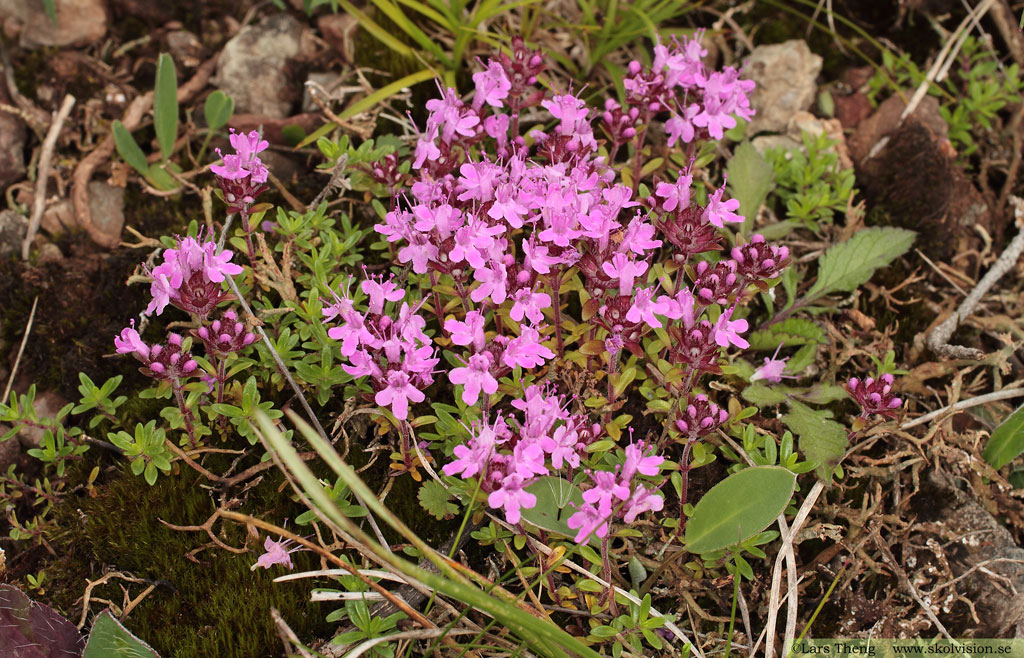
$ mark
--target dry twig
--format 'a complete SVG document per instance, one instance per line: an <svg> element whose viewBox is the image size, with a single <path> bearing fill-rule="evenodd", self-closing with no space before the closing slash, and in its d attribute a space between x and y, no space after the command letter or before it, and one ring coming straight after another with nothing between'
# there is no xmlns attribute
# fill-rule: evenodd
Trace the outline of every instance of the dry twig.
<svg viewBox="0 0 1024 658"><path fill-rule="evenodd" d="M1007 272L1013 268L1024 249L1024 227L1021 227L1011 243L955 311L928 335L926 342L929 348L940 355L953 358L962 358L979 359L984 355L980 350L957 345L950 345L949 341L960 322L968 317L981 300L998 280ZM1015 208L1015 218L1018 225L1024 226L1024 201L1018 197L1011 197L1011 201Z"/></svg>
<svg viewBox="0 0 1024 658"><path fill-rule="evenodd" d="M23 353L33 326L35 313L37 308L38 294L34 299L24 334L18 350L17 355L6 385L2 398L0 398L0 403L5 403L8 399Z"/></svg>
<svg viewBox="0 0 1024 658"><path fill-rule="evenodd" d="M55 114L42 144L32 209L32 213L26 235L22 245L22 260L28 260L32 242L39 228L45 206L46 189L49 178L52 159L57 140L64 123L75 104L76 100L74 96L67 94L64 99L60 108Z"/></svg>

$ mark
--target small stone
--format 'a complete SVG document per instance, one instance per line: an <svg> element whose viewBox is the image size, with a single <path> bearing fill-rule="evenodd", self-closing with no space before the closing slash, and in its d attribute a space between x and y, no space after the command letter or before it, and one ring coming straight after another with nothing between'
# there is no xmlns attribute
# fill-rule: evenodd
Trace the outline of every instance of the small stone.
<svg viewBox="0 0 1024 658"><path fill-rule="evenodd" d="M200 64L203 51L202 44L196 35L186 30L175 30L168 33L166 37L167 48L175 62L186 68L194 68Z"/></svg>
<svg viewBox="0 0 1024 658"><path fill-rule="evenodd" d="M770 149L781 148L787 151L802 148L802 144L788 136L784 135L760 135L753 138L750 142L754 147L762 156Z"/></svg>
<svg viewBox="0 0 1024 658"><path fill-rule="evenodd" d="M20 252L22 242L27 231L28 221L25 217L11 210L2 210L0 214L0 259L6 259L12 255Z"/></svg>
<svg viewBox="0 0 1024 658"><path fill-rule="evenodd" d="M302 50L302 36L304 28L295 18L283 12L266 18L256 25L246 26L224 46L218 61L218 67L214 82L221 90L234 98L237 112L257 114L275 118L282 118L288 115L292 106L291 98L298 96L298 88L287 74L288 59L297 58Z"/></svg>
<svg viewBox="0 0 1024 658"><path fill-rule="evenodd" d="M67 404L67 400L54 391L44 391L37 394L33 404L37 419L48 421L54 418L63 406ZM24 449L38 448L41 444L45 432L42 428L24 426L19 430L18 439Z"/></svg>
<svg viewBox="0 0 1024 658"><path fill-rule="evenodd" d="M44 265L59 262L63 260L64 256L57 245L47 242L39 246L36 262L37 265Z"/></svg>
<svg viewBox="0 0 1024 658"><path fill-rule="evenodd" d="M55 0L57 24L53 22L47 14L42 0L0 0L0 20L6 21L10 17L22 23L20 42L22 46L29 48L52 46L60 47L69 46L85 46L96 42L106 34L108 22L108 14L105 0Z"/></svg>
<svg viewBox="0 0 1024 658"><path fill-rule="evenodd" d="M18 180L24 176L26 170L25 161L25 152L26 130L24 122L19 116L6 112L0 111L0 188L4 188L9 184ZM5 85L0 85L0 103L7 105L12 104Z"/></svg>
<svg viewBox="0 0 1024 658"><path fill-rule="evenodd" d="M792 40L783 43L756 47L752 53L745 68L746 76L756 82L756 87L749 97L756 113L747 128L747 134L751 135L763 132L781 132L785 129L791 117L797 112L808 109L814 101L816 93L816 79L821 70L823 61L821 57L812 53L804 40Z"/></svg>
<svg viewBox="0 0 1024 658"><path fill-rule="evenodd" d="M88 187L89 197L89 208L93 223L105 235L110 237L109 244L119 242L122 230L125 222L124 209L124 188L116 187L101 181L89 181Z"/></svg>

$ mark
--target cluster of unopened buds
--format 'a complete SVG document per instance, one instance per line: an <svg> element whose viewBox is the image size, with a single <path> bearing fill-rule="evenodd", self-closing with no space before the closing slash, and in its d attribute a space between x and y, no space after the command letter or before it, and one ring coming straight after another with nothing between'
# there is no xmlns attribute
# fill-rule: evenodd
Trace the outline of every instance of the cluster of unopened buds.
<svg viewBox="0 0 1024 658"><path fill-rule="evenodd" d="M895 417L898 409L902 406L902 399L896 396L892 389L894 381L893 375L887 373L875 378L869 377L863 380L852 377L844 387L849 394L860 406L862 410L861 418L867 418L872 414L877 414L888 417Z"/></svg>

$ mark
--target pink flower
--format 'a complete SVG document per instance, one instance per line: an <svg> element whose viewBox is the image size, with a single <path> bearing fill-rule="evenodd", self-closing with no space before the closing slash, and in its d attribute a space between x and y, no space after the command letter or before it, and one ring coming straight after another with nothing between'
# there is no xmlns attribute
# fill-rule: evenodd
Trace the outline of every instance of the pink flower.
<svg viewBox="0 0 1024 658"><path fill-rule="evenodd" d="M383 313L384 305L385 302L396 302L401 300L405 294L405 290L397 287L394 283L392 276L385 280L379 280L372 278L368 278L363 281L361 285L361 291L369 296L369 313L379 314Z"/></svg>
<svg viewBox="0 0 1024 658"><path fill-rule="evenodd" d="M521 519L521 509L530 509L536 505L536 496L525 491L523 478L516 474L506 476L502 481L501 487L491 493L488 498L488 505L493 509L504 508L506 521L511 524L518 524Z"/></svg>
<svg viewBox="0 0 1024 658"><path fill-rule="evenodd" d="M539 274L549 274L551 266L556 266L562 263L561 258L548 255L549 249L547 245L537 245L532 235L529 239L524 239L522 243L525 266L530 269Z"/></svg>
<svg viewBox="0 0 1024 658"><path fill-rule="evenodd" d="M637 288L633 304L625 316L628 321L634 323L644 322L653 328L662 328L662 324L655 314L665 315L670 305L663 301L664 295L656 302L652 300L657 287Z"/></svg>
<svg viewBox="0 0 1024 658"><path fill-rule="evenodd" d="M524 315L535 325L543 321L544 317L542 309L551 308L551 297L545 293L538 293L529 288L522 288L513 295L514 303L510 311L509 317L517 322L522 322Z"/></svg>
<svg viewBox="0 0 1024 658"><path fill-rule="evenodd" d="M425 397L423 393L411 384L409 375L400 370L391 370L386 377L387 387L375 394L375 402L381 406L390 406L392 411L396 418L403 420L407 418L409 401L418 403L423 401Z"/></svg>
<svg viewBox="0 0 1024 658"><path fill-rule="evenodd" d="M143 360L148 360L150 353L149 346L143 342L140 336L134 327L134 318L130 322L130 326L123 329L120 335L115 337L114 341L117 353L122 354L135 354Z"/></svg>
<svg viewBox="0 0 1024 658"><path fill-rule="evenodd" d="M561 469L565 463L574 468L578 468L580 464L580 455L577 449L578 434L575 428L567 424L563 424L556 429L550 437L541 438L541 447L550 454L552 466L557 469Z"/></svg>
<svg viewBox="0 0 1024 658"><path fill-rule="evenodd" d="M592 537L603 538L607 536L609 530L611 513L603 514L595 507L589 504L583 504L567 521L567 526L571 529L579 529L574 539L577 544L583 544Z"/></svg>
<svg viewBox="0 0 1024 658"><path fill-rule="evenodd" d="M290 569L295 568L290 557L290 553L304 549L301 545L288 549L289 544L293 543L292 540L282 540L274 541L267 535L264 544L265 552L258 559L251 569L255 569L261 567L268 569L277 563Z"/></svg>
<svg viewBox="0 0 1024 658"><path fill-rule="evenodd" d="M646 262L631 260L627 254L617 253L613 255L611 262L606 262L602 264L602 270L610 277L619 279L619 295L631 295L635 278L645 273L648 266Z"/></svg>
<svg viewBox="0 0 1024 658"><path fill-rule="evenodd" d="M473 74L472 78L476 89L473 106L479 109L484 103L496 108L501 108L503 100L507 98L512 85L505 71L500 62L491 60L487 68L483 71Z"/></svg>
<svg viewBox="0 0 1024 658"><path fill-rule="evenodd" d="M528 326L521 326L521 335L509 341L502 355L502 362L510 368L518 366L529 369L543 365L546 360L554 359L555 353L541 343L541 335L536 328Z"/></svg>
<svg viewBox="0 0 1024 658"><path fill-rule="evenodd" d="M704 210L702 218L706 221L719 228L723 228L723 222L729 222L738 223L744 221L744 217L733 212L738 209L740 205L738 199L730 199L724 202L721 200L726 186L723 182L723 186L717 189L709 198L708 203Z"/></svg>
<svg viewBox="0 0 1024 658"><path fill-rule="evenodd" d="M472 345L478 353L485 348L485 335L484 331L485 319L484 314L478 311L471 311L467 313L464 321L449 319L445 321L444 327L445 331L450 333L452 342L461 346Z"/></svg>
<svg viewBox="0 0 1024 658"><path fill-rule="evenodd" d="M690 189L692 185L692 175L681 172L675 183L672 183L663 181L659 182L655 188L655 195L663 199L662 206L666 211L673 211L678 208L682 210L688 208L690 204Z"/></svg>
<svg viewBox="0 0 1024 658"><path fill-rule="evenodd" d="M489 297L496 306L503 303L507 296L507 277L506 266L501 262L492 260L487 267L477 269L474 274L475 279L481 284L471 292L470 297L474 302L479 303Z"/></svg>
<svg viewBox="0 0 1024 658"><path fill-rule="evenodd" d="M471 437L467 445L461 444L455 447L453 453L456 459L442 468L443 472L450 476L459 475L464 479L468 479L479 473L484 473L489 463L499 441L499 434L495 431L496 427L507 432L504 421L499 414L494 426L490 426L485 423L474 425L475 432Z"/></svg>
<svg viewBox="0 0 1024 658"><path fill-rule="evenodd" d="M654 476L658 475L661 464L665 461L663 457L655 455L644 455L647 445L642 441L625 446L625 460L622 470L621 479L628 481L632 480L636 473L648 476Z"/></svg>
<svg viewBox="0 0 1024 658"><path fill-rule="evenodd" d="M744 332L748 329L748 322L744 319L739 319L734 321L730 319L735 306L722 313L719 318L714 327L714 335L715 341L720 347L727 348L731 344L743 349L749 348L749 343L738 334Z"/></svg>
<svg viewBox="0 0 1024 658"><path fill-rule="evenodd" d="M750 382L764 380L773 383L779 383L786 375L783 374L785 370L788 357L781 359L777 359L777 357L782 345L780 344L771 358L766 357L764 360L764 365L756 370L754 374L750 377Z"/></svg>
<svg viewBox="0 0 1024 658"><path fill-rule="evenodd" d="M488 395L494 394L497 390L498 385L497 381L490 373L490 368L492 364L492 357L488 352L471 355L466 366L452 369L449 374L449 379L452 384L465 386L461 398L466 405L475 405L479 397L481 390Z"/></svg>
<svg viewBox="0 0 1024 658"><path fill-rule="evenodd" d="M663 508L664 500L662 496L656 494L653 489L649 489L643 486L637 486L633 491L625 504L625 512L622 519L626 523L632 523L641 514L648 511L659 511Z"/></svg>

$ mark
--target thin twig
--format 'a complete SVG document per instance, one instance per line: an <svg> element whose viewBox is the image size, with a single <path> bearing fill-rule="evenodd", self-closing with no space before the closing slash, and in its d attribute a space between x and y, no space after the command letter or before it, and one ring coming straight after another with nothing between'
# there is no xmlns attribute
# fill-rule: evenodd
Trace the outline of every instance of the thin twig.
<svg viewBox="0 0 1024 658"><path fill-rule="evenodd" d="M950 345L949 341L960 322L968 317L984 296L1003 275L1014 267L1024 248L1024 228L1019 228L1017 235L971 292L961 303L955 312L929 334L926 341L929 348L940 355L955 358L980 359L983 355L982 350L956 345ZM1024 221L1024 201L1018 197L1010 197L1011 202L1015 207L1015 219L1019 227Z"/></svg>
<svg viewBox="0 0 1024 658"><path fill-rule="evenodd" d="M54 116L41 147L41 153L38 167L36 184L31 217L25 238L22 245L22 260L28 260L32 242L39 228L45 206L46 189L50 173L51 163L57 140L64 123L75 104L76 100L74 96L67 94L64 99L61 106Z"/></svg>
<svg viewBox="0 0 1024 658"><path fill-rule="evenodd" d="M270 607L270 615L281 638L286 647L286 651L290 645L297 649L302 658L314 658L314 655L306 649L298 637L283 618L276 608ZM291 653L289 649L288 653Z"/></svg>
<svg viewBox="0 0 1024 658"><path fill-rule="evenodd" d="M977 20L986 14L993 4L995 0L984 0L973 12L968 14L953 33L937 56L925 79L918 87L902 113L899 120L900 125L913 112L926 95L930 85L935 81L943 79L970 32L969 27L973 21Z"/></svg>
<svg viewBox="0 0 1024 658"><path fill-rule="evenodd" d="M431 639L443 636L451 636L476 634L477 630L437 628L431 629L414 630L376 637L365 641L346 654L344 658L358 658L377 645L382 643L408 639L413 640Z"/></svg>
<svg viewBox="0 0 1024 658"><path fill-rule="evenodd" d="M889 548L879 535L878 528L873 528L872 534L874 542L881 552L884 559L895 572L902 587L907 590L936 628L941 633L949 640L955 644L960 645L951 635L919 593L903 569L897 561Z"/></svg>
<svg viewBox="0 0 1024 658"><path fill-rule="evenodd" d="M34 323L34 318L37 308L38 294L34 299L24 334L13 366L6 385L2 398L0 398L0 403L6 403L9 395L25 348Z"/></svg>
<svg viewBox="0 0 1024 658"><path fill-rule="evenodd" d="M961 401L934 411L902 424L899 429L906 430L927 423L948 413L952 415L960 411L976 406L996 401L1024 396L1024 388L1014 388L997 391Z"/></svg>

